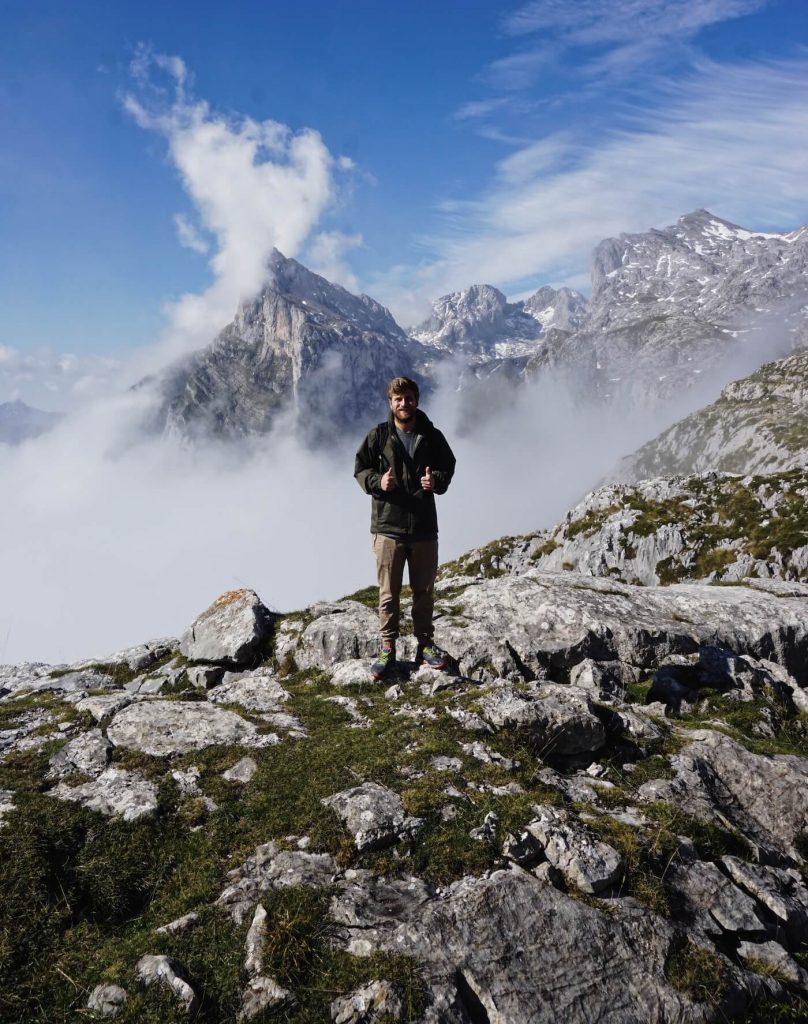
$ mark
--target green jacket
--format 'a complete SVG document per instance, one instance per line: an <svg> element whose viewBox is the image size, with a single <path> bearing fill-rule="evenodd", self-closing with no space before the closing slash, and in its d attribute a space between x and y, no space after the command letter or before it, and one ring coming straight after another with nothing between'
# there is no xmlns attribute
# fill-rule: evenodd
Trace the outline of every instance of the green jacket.
<svg viewBox="0 0 808 1024"><path fill-rule="evenodd" d="M398 536L436 536L438 530L434 494L445 494L454 473L455 458L444 436L421 410L416 410L416 444L413 456L414 469L408 467L405 451L398 437L392 412L386 424L381 423L369 432L356 454L354 476L364 491L372 496L371 532ZM392 466L397 485L393 491L385 492L380 488L381 477ZM424 492L419 482L428 465L433 471L434 493Z"/></svg>

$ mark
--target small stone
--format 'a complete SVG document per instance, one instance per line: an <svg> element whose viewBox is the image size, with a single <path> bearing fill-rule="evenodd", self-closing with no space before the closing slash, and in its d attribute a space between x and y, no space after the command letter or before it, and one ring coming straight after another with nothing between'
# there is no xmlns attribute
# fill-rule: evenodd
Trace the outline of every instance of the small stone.
<svg viewBox="0 0 808 1024"><path fill-rule="evenodd" d="M186 770L175 769L171 772L171 776L177 786L180 793L185 796L198 796L201 792L199 784L200 776L200 768L193 766Z"/></svg>
<svg viewBox="0 0 808 1024"><path fill-rule="evenodd" d="M463 766L462 759L440 755L432 758L431 765L434 770L440 772L450 772L455 773L461 771Z"/></svg>
<svg viewBox="0 0 808 1024"><path fill-rule="evenodd" d="M461 748L465 753L486 764L495 764L507 771L516 771L520 766L520 762L509 759L498 753L479 741L471 743L465 743L461 744Z"/></svg>
<svg viewBox="0 0 808 1024"><path fill-rule="evenodd" d="M384 694L385 698L392 701L396 701L400 699L403 693L401 686L398 684L394 684L386 690Z"/></svg>
<svg viewBox="0 0 808 1024"><path fill-rule="evenodd" d="M141 957L136 966L136 973L139 979L148 987L155 983L167 988L174 994L185 1012L191 1014L195 1012L199 1004L199 999L191 986L183 976L183 968L172 958L165 955L158 955L146 954Z"/></svg>
<svg viewBox="0 0 808 1024"><path fill-rule="evenodd" d="M87 1008L100 1016L113 1018L119 1015L128 997L126 990L116 984L100 984L95 986L88 999Z"/></svg>
<svg viewBox="0 0 808 1024"><path fill-rule="evenodd" d="M384 980L369 983L346 996L340 997L332 1002L330 1012L333 1024L375 1024L383 1019L387 1021L399 1021L403 1013L403 1003L389 982Z"/></svg>
<svg viewBox="0 0 808 1024"><path fill-rule="evenodd" d="M487 841L492 842L496 839L496 835L499 819L497 814L493 811L487 813L481 826L471 830L468 835L473 839L480 841Z"/></svg>
<svg viewBox="0 0 808 1024"><path fill-rule="evenodd" d="M367 686L373 682L370 672L370 664L368 660L358 659L350 659L340 662L334 666L331 675L331 684L336 687L355 686Z"/></svg>
<svg viewBox="0 0 808 1024"><path fill-rule="evenodd" d="M4 789L0 789L0 828L7 824L4 820L5 816L11 812L14 808L13 797L13 791Z"/></svg>
<svg viewBox="0 0 808 1024"><path fill-rule="evenodd" d="M250 980L243 994L241 1007L237 1020L249 1020L266 1010L280 1005L291 998L291 994L280 986L273 979L262 976L256 976Z"/></svg>
<svg viewBox="0 0 808 1024"><path fill-rule="evenodd" d="M187 676L190 684L196 688L200 689L207 690L215 686L223 677L225 670L222 666L210 665L193 665L186 668Z"/></svg>
<svg viewBox="0 0 808 1024"><path fill-rule="evenodd" d="M537 817L527 824L527 831L541 843L547 860L562 873L566 881L584 892L595 894L615 883L623 873L623 861L621 855L611 846L596 839L566 811L546 805L536 807Z"/></svg>
<svg viewBox="0 0 808 1024"><path fill-rule="evenodd" d="M342 820L353 835L356 848L360 851L381 848L393 844L406 837L412 837L423 825L422 819L406 816L401 799L396 793L373 782L365 782L359 786L340 792L322 800L323 804L333 810Z"/></svg>
<svg viewBox="0 0 808 1024"><path fill-rule="evenodd" d="M250 782L258 770L258 766L254 759L248 757L244 757L237 762L229 769L222 773L222 777L226 780L246 784Z"/></svg>
<svg viewBox="0 0 808 1024"><path fill-rule="evenodd" d="M181 934L190 930L199 924L200 918L197 912L192 911L164 925L157 928L156 932L160 934Z"/></svg>
<svg viewBox="0 0 808 1024"><path fill-rule="evenodd" d="M93 729L78 736L69 742L52 756L49 763L48 777L60 778L75 772L96 777L105 770L111 757L112 745L99 729Z"/></svg>
<svg viewBox="0 0 808 1024"><path fill-rule="evenodd" d="M263 961L267 930L267 913L264 907L259 904L256 908L253 919L247 934L245 944L246 949L245 968L251 977L257 977L263 973Z"/></svg>

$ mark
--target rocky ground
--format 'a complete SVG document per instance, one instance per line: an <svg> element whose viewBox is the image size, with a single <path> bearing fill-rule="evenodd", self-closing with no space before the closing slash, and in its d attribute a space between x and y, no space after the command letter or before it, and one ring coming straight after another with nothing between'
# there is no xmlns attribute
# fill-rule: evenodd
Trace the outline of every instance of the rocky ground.
<svg viewBox="0 0 808 1024"><path fill-rule="evenodd" d="M728 588L692 583L653 588L534 567L487 578L468 561L445 569L439 586L437 638L457 659L452 673L415 667L413 637L402 638L399 666L383 684L371 683L366 665L377 649L374 589L288 615L272 614L250 590L222 595L180 638L155 641L94 663L66 666L26 665L0 668L0 964L0 1019L30 1022L107 1018L128 1021L440 1022L444 1023L795 1021L808 1020L808 718L808 584L775 580Z"/></svg>
<svg viewBox="0 0 808 1024"><path fill-rule="evenodd" d="M648 586L692 580L731 584L750 578L808 581L808 469L795 469L778 473L744 476L712 472L683 477L650 479L634 485L612 484L589 493L556 528L518 537L504 538L471 552L443 570L445 577L460 573L491 577L533 569L566 570Z"/></svg>

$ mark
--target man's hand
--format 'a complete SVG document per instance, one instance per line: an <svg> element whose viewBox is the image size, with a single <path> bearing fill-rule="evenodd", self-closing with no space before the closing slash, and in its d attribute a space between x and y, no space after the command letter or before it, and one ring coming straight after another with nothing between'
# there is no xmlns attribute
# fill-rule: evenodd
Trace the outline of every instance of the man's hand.
<svg viewBox="0 0 808 1024"><path fill-rule="evenodd" d="M391 466L381 477L381 487L384 492L389 492L396 488L396 480Z"/></svg>
<svg viewBox="0 0 808 1024"><path fill-rule="evenodd" d="M426 492L431 492L434 490L433 477L431 468L427 465L424 476L421 479L421 487Z"/></svg>

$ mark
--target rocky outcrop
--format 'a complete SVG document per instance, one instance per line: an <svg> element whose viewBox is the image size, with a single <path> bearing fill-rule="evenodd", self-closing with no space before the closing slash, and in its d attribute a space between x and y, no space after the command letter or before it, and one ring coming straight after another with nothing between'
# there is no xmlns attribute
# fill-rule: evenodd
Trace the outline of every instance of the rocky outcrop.
<svg viewBox="0 0 808 1024"><path fill-rule="evenodd" d="M766 364L748 376L727 385L717 400L677 422L622 461L610 476L617 482L634 482L649 478L716 471L741 474L773 474L808 466L808 348L803 347L783 358Z"/></svg>
<svg viewBox="0 0 808 1024"><path fill-rule="evenodd" d="M180 641L180 652L191 661L213 662L236 666L248 666L254 661L261 646L269 636L272 624L272 615L252 590L243 589L224 593L192 623Z"/></svg>

